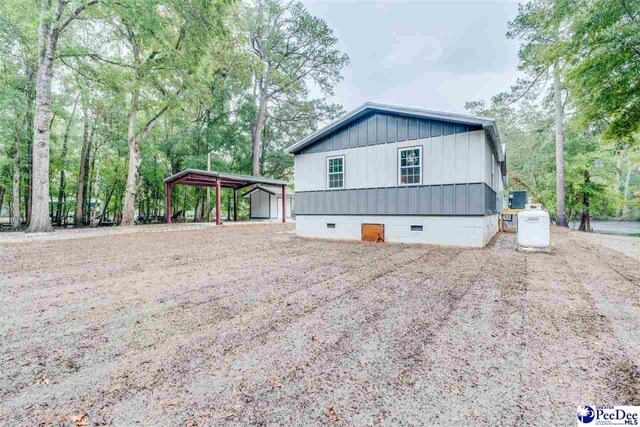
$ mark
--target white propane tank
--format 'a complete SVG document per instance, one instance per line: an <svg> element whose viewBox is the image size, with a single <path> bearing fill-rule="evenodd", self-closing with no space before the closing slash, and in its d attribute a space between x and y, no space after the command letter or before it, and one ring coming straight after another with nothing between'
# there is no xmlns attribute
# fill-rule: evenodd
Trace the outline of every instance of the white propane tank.
<svg viewBox="0 0 640 427"><path fill-rule="evenodd" d="M544 211L539 205L528 205L526 209L518 214L517 225L517 242L519 246L527 248L547 248L550 244L550 220L548 212Z"/></svg>

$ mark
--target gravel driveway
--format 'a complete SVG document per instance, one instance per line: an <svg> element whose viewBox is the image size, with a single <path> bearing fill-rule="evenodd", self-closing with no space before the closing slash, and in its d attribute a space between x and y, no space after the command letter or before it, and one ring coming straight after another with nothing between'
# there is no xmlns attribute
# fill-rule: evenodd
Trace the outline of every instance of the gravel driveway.
<svg viewBox="0 0 640 427"><path fill-rule="evenodd" d="M463 249L428 246L309 240L295 237L292 225L267 224L152 233L115 234L88 238L0 244L0 425L236 425L257 424L294 425L324 424L341 425L575 425L576 405L603 403L640 405L640 262L576 236L576 232L554 229L551 254L515 252L513 235L501 234L485 249Z"/></svg>

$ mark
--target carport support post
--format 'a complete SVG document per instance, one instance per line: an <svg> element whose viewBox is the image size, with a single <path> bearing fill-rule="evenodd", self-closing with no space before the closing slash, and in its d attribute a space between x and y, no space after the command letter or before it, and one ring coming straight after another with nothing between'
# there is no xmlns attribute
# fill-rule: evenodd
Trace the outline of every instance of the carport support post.
<svg viewBox="0 0 640 427"><path fill-rule="evenodd" d="M166 183L165 190L165 222L168 224L172 223L171 222L171 193L172 187L170 183Z"/></svg>
<svg viewBox="0 0 640 427"><path fill-rule="evenodd" d="M282 223L286 223L286 185L282 185Z"/></svg>
<svg viewBox="0 0 640 427"><path fill-rule="evenodd" d="M237 222L238 220L238 200L237 189L234 188L233 192L234 206L234 222Z"/></svg>
<svg viewBox="0 0 640 427"><path fill-rule="evenodd" d="M216 178L216 225L221 225L221 211L220 207L221 195L221 189L220 180Z"/></svg>

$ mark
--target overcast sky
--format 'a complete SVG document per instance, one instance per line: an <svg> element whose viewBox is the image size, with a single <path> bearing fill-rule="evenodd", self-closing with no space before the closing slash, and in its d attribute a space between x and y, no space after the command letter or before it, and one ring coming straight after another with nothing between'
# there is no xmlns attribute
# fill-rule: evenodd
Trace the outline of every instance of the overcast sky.
<svg viewBox="0 0 640 427"><path fill-rule="evenodd" d="M350 64L343 70L344 80L340 83L332 100L342 104L348 111L367 101L453 112L464 113L464 102L481 98L487 100L493 95L509 89L518 75L518 43L505 37L508 22L517 15L517 1L391 1L304 0L305 5L312 14L325 20L339 38L339 48L350 56Z"/></svg>

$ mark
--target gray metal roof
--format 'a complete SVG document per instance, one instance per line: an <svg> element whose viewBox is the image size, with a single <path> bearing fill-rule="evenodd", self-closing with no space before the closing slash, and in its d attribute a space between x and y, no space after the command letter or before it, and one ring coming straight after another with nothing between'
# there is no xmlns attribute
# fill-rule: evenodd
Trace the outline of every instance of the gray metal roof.
<svg viewBox="0 0 640 427"><path fill-rule="evenodd" d="M190 174L194 174L211 177L241 182L259 184L276 185L276 186L289 184L285 181L276 179L255 176L212 171L208 171L193 169L186 169L164 179L164 182L174 181L183 176Z"/></svg>
<svg viewBox="0 0 640 427"><path fill-rule="evenodd" d="M317 131L289 147L285 151L289 153L295 153L305 147L310 145L346 124L351 122L361 117L370 112L382 112L393 113L408 116L436 119L462 124L482 126L489 136L499 161L504 161L504 154L502 147L498 130L494 119L476 116L427 110L408 107L404 107L368 102L349 112Z"/></svg>

